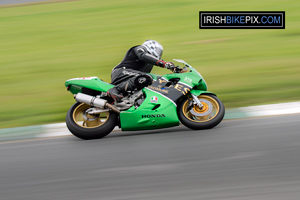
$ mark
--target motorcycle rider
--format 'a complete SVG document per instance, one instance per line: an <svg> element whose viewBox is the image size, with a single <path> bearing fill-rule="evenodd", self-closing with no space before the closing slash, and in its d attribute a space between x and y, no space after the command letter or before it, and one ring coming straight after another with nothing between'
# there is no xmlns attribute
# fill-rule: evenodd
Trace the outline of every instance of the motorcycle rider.
<svg viewBox="0 0 300 200"><path fill-rule="evenodd" d="M118 65L113 68L111 75L111 83L116 86L108 90L107 94L116 101L120 102L123 97L126 96L128 91L132 91L135 89L141 89L151 84L153 80L151 75L147 74L151 71L154 65L172 70L175 68L174 64L171 62L166 62L160 58L163 52L163 48L161 44L154 40L146 40L142 45L134 46L129 49L126 54L124 58Z"/></svg>

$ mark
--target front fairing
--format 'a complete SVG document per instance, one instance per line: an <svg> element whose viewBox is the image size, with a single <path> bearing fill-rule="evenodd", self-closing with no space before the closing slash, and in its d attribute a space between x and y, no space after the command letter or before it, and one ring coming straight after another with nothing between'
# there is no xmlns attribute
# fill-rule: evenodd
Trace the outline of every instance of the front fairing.
<svg viewBox="0 0 300 200"><path fill-rule="evenodd" d="M202 90L206 91L207 89L207 85L204 79L200 73L197 70L187 63L185 61L177 59L173 59L176 61L183 64L190 69L190 71L186 73L182 73L188 75L182 80L181 80L183 83L190 84L192 87L193 88L200 90ZM192 82L191 80L192 78Z"/></svg>
<svg viewBox="0 0 300 200"><path fill-rule="evenodd" d="M173 59L177 62L184 64L189 70L188 72L182 73L176 73L166 74L162 76L165 79L168 80L175 78L179 78L180 80L179 82L185 85L187 85L191 88L195 88L194 89L206 91L207 89L207 85L204 79L200 73L190 65L184 61L183 60ZM153 74L151 74L154 79L156 80L161 77L161 76Z"/></svg>
<svg viewBox="0 0 300 200"><path fill-rule="evenodd" d="M179 60L179 62L183 63L186 67L185 72L183 73L176 73L166 74L162 76L153 76L153 74L151 74L153 77L155 81L150 85L147 88L153 91L161 94L165 97L167 98L175 104L177 104L179 100L190 92L192 92L195 90L203 91L207 91L207 87L205 82L203 78L200 73L196 72L198 71L183 61Z"/></svg>

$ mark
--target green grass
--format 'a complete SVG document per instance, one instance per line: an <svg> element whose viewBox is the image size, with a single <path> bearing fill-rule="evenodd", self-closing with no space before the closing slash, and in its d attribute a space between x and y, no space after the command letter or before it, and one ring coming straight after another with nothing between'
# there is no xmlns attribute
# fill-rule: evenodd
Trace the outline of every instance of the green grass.
<svg viewBox="0 0 300 200"><path fill-rule="evenodd" d="M219 0L215 1L193 0L141 1L137 0L121 1L84 0L50 4L41 4L16 7L6 7L0 8L0 84L1 88L0 105L0 128L58 122L63 121L68 108L74 103L74 99L64 86L65 80L76 77L97 76L109 82L111 69L120 62L128 48L149 39L158 40L164 47L164 53L163 58L168 61L174 58L183 59L199 70L208 84L209 90L216 93L225 104L226 108L282 102L299 101L300 93L300 11L300 1L259 0L247 1ZM208 30L198 29L198 19L199 11L227 11L225 10L249 11L286 11L286 29L282 30ZM169 72L164 69L154 68L153 73L163 74Z"/></svg>

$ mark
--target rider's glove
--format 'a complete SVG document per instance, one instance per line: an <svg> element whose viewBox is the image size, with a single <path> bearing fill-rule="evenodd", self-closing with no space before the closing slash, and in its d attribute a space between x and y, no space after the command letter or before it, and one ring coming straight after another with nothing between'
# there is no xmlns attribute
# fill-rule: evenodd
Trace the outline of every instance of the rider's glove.
<svg viewBox="0 0 300 200"><path fill-rule="evenodd" d="M175 66L172 62L167 62L164 67L164 68L168 69L172 71L174 70Z"/></svg>
<svg viewBox="0 0 300 200"><path fill-rule="evenodd" d="M164 60L158 60L156 63L157 66L164 67L166 63Z"/></svg>

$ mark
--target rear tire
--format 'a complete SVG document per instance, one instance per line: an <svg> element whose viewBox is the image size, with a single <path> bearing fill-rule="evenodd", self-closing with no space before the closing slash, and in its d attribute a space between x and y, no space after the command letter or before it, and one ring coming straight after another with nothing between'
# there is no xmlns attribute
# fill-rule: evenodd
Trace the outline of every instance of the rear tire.
<svg viewBox="0 0 300 200"><path fill-rule="evenodd" d="M223 118L225 113L225 109L223 104L220 99L218 99L215 95L209 94L204 94L206 95L202 95L198 96L198 98L203 105L203 106L204 107L200 108L196 105L192 105L191 109L190 107L189 109L189 102L193 100L187 98L183 100L178 109L178 116L182 124L189 128L196 130L208 129L212 128L216 126L221 122Z"/></svg>
<svg viewBox="0 0 300 200"><path fill-rule="evenodd" d="M114 128L117 124L118 120L118 115L112 111L99 114L100 115L89 115L84 112L88 109L92 107L88 105L83 103L75 103L69 110L66 117L66 123L68 128L73 135L79 138L86 140L95 139L99 139L104 137L110 133Z"/></svg>

